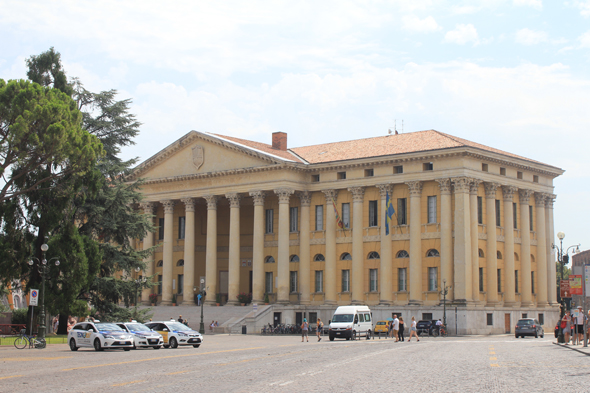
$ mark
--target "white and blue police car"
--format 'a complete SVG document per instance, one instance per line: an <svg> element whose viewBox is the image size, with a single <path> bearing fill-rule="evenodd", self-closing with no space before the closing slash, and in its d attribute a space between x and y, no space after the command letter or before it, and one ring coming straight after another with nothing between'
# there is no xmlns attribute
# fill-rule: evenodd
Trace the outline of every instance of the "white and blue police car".
<svg viewBox="0 0 590 393"><path fill-rule="evenodd" d="M162 335L154 331L145 325L136 321L130 321L132 322L118 323L116 324L126 331L134 335L134 348L144 347L149 348L160 349L164 343Z"/></svg>
<svg viewBox="0 0 590 393"><path fill-rule="evenodd" d="M68 334L68 342L71 350L76 351L82 347L92 347L97 351L101 351L105 349L124 349L126 352L133 348L134 342L134 336L114 323L110 323L100 322L96 321L87 321L78 323L72 328Z"/></svg>

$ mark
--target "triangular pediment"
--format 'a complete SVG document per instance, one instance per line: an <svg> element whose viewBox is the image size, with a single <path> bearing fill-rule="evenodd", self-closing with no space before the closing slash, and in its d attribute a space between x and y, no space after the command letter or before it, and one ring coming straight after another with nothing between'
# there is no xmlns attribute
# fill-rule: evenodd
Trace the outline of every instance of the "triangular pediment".
<svg viewBox="0 0 590 393"><path fill-rule="evenodd" d="M196 131L192 131L141 164L135 170L130 180L141 178L151 180L229 171L245 168L250 168L270 166L286 162L279 158L223 139L216 136Z"/></svg>

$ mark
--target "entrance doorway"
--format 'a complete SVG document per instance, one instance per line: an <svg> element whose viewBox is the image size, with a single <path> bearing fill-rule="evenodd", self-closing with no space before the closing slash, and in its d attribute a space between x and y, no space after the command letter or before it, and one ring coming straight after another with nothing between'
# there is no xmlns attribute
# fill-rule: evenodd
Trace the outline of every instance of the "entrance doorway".
<svg viewBox="0 0 590 393"><path fill-rule="evenodd" d="M510 334L511 332L511 315L508 313L506 313L505 316L505 332L506 334Z"/></svg>
<svg viewBox="0 0 590 393"><path fill-rule="evenodd" d="M303 323L303 313L301 312L296 312L296 319L295 323L298 327L299 326Z"/></svg>
<svg viewBox="0 0 590 393"><path fill-rule="evenodd" d="M281 312L274 312L274 327L277 327L280 323L281 325Z"/></svg>

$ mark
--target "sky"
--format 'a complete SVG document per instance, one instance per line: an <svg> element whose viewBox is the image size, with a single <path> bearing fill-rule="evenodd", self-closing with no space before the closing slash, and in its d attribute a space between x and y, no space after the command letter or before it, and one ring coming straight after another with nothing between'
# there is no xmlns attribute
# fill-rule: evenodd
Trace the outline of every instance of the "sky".
<svg viewBox="0 0 590 393"><path fill-rule="evenodd" d="M590 144L590 0L510 0L450 1L426 0L356 1L338 0L258 1L92 1L0 0L0 79L26 79L25 59L54 47L60 53L68 77L78 77L89 91L117 89L119 99L132 99L131 111L143 125L135 146L124 149L123 157L145 160L191 130L222 134L271 144L271 132L288 132L288 146L292 147L386 135L389 128L405 132L433 129L559 167L567 172L555 180L555 232L565 232L564 247L580 243L582 250L590 249L585 223L590 221L590 177L588 151Z"/></svg>

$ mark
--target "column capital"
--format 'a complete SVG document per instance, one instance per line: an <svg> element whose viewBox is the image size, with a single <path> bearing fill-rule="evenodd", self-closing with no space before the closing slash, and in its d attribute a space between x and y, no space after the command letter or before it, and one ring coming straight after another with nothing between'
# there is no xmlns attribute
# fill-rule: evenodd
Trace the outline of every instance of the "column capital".
<svg viewBox="0 0 590 393"><path fill-rule="evenodd" d="M519 189L519 199L521 204L528 204L530 199L530 197L533 193L533 191L532 190L524 189Z"/></svg>
<svg viewBox="0 0 590 393"><path fill-rule="evenodd" d="M546 208L551 209L553 209L553 206L556 196L555 194L546 194L547 198L546 203Z"/></svg>
<svg viewBox="0 0 590 393"><path fill-rule="evenodd" d="M299 191L297 194L297 195L300 199L301 206L310 206L311 204L311 192L307 191Z"/></svg>
<svg viewBox="0 0 590 393"><path fill-rule="evenodd" d="M543 193L539 193L535 192L534 195L535 200L537 208L538 207L545 207L547 198L547 194Z"/></svg>
<svg viewBox="0 0 590 393"><path fill-rule="evenodd" d="M451 180L448 178L442 178L440 179L435 179L435 181L439 183L439 186L441 195L443 194L450 195L451 193Z"/></svg>
<svg viewBox="0 0 590 393"><path fill-rule="evenodd" d="M454 190L455 193L469 193L470 191L470 186L473 179L468 177L459 177L455 178L452 178L451 180Z"/></svg>
<svg viewBox="0 0 590 393"><path fill-rule="evenodd" d="M257 191L253 191L249 192L249 194L253 199L254 205L257 206L264 206L264 202L266 194L265 192L260 190L255 190Z"/></svg>
<svg viewBox="0 0 590 393"><path fill-rule="evenodd" d="M409 187L410 195L411 196L420 196L422 191L422 182L420 181L411 181L404 183Z"/></svg>
<svg viewBox="0 0 590 393"><path fill-rule="evenodd" d="M240 207L241 195L237 193L228 193L224 195L229 200L230 204L230 208L238 208Z"/></svg>
<svg viewBox="0 0 590 393"><path fill-rule="evenodd" d="M376 187L378 187L380 192L380 195L382 199L386 198L387 193L389 192L390 196L391 196L393 190L393 186L391 183L387 183L385 184L377 184Z"/></svg>
<svg viewBox="0 0 590 393"><path fill-rule="evenodd" d="M329 203L333 201L335 202L337 199L338 194L338 190L333 189L329 189L327 190L323 190L321 191L325 194L326 202Z"/></svg>
<svg viewBox="0 0 590 393"><path fill-rule="evenodd" d="M482 182L483 184L483 180L471 178L470 189L470 194L473 195L477 195L479 186Z"/></svg>
<svg viewBox="0 0 590 393"><path fill-rule="evenodd" d="M219 199L219 197L215 195L206 195L202 197L206 200L207 204L208 210L216 210L217 208L217 203Z"/></svg>
<svg viewBox="0 0 590 393"><path fill-rule="evenodd" d="M180 200L182 201L180 202L184 203L186 212L194 212L195 210L195 199L193 198L184 198Z"/></svg>
<svg viewBox="0 0 590 393"><path fill-rule="evenodd" d="M364 196L365 188L361 186L356 186L354 187L349 187L348 189L352 194L354 203L363 202Z"/></svg>
<svg viewBox="0 0 590 393"><path fill-rule="evenodd" d="M161 202L164 207L165 214L173 214L174 211L175 201L171 200L163 200L165 201L161 201Z"/></svg>
<svg viewBox="0 0 590 393"><path fill-rule="evenodd" d="M490 199L495 199L496 197L496 192L500 184L492 182L484 182L484 183L486 198Z"/></svg>
<svg viewBox="0 0 590 393"><path fill-rule="evenodd" d="M512 186L508 186L504 185L502 188L503 197L504 201L513 201L513 197L514 195L518 190L516 187Z"/></svg>
<svg viewBox="0 0 590 393"><path fill-rule="evenodd" d="M279 204L284 204L284 203L288 204L290 202L290 198L294 191L293 189L283 188L282 189L278 189L274 190L274 193L278 196L279 202Z"/></svg>
<svg viewBox="0 0 590 393"><path fill-rule="evenodd" d="M142 209L143 209L144 213L145 214L149 214L153 215L154 213L155 207L155 203L153 202L142 202L139 204Z"/></svg>

